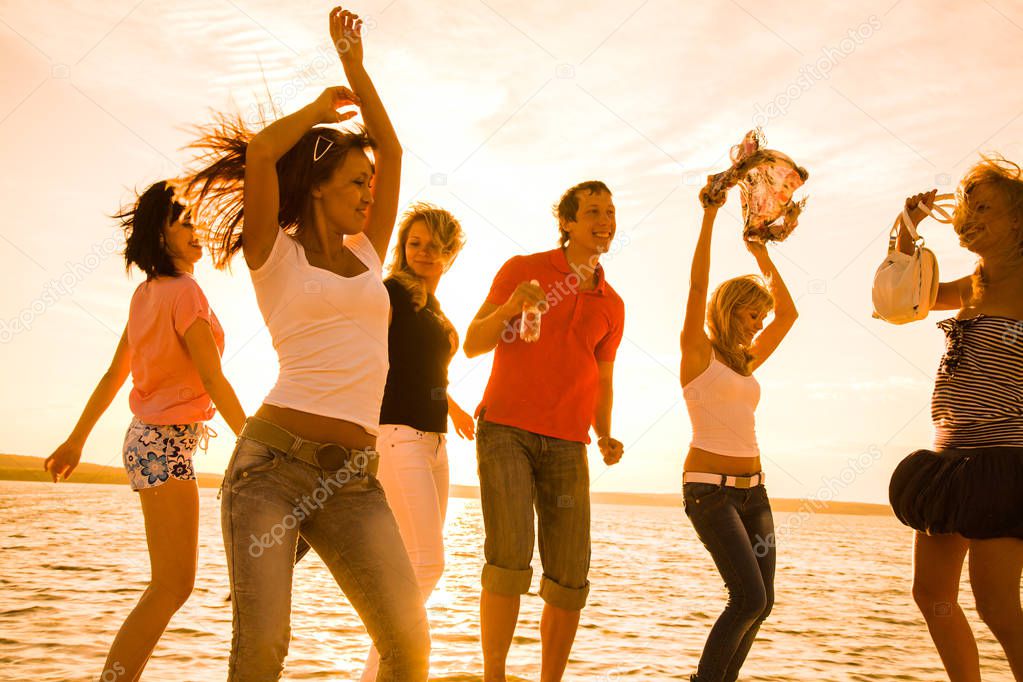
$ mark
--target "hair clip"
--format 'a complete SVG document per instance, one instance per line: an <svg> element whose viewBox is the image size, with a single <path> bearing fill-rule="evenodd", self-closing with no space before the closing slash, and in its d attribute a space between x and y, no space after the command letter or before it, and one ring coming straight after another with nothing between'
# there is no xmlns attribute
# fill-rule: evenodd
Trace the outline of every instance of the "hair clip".
<svg viewBox="0 0 1023 682"><path fill-rule="evenodd" d="M313 157L313 161L314 163L321 159L329 150L334 145L334 141L321 135L318 135L314 144ZM326 146L320 151L320 145L321 141L325 142Z"/></svg>

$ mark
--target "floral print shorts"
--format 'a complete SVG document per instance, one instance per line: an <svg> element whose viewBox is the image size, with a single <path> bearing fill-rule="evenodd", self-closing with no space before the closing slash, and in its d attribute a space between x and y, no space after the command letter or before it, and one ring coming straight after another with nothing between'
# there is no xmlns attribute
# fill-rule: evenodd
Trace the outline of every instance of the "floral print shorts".
<svg viewBox="0 0 1023 682"><path fill-rule="evenodd" d="M160 486L169 479L196 480L192 459L206 426L201 422L173 425L152 425L134 418L127 431L123 448L124 465L133 491Z"/></svg>

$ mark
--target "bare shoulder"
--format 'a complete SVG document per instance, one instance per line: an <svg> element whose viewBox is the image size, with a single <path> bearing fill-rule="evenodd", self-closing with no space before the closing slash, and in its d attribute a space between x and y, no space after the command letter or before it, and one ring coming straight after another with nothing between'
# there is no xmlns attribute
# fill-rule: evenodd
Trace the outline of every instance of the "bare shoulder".
<svg viewBox="0 0 1023 682"><path fill-rule="evenodd" d="M712 349L709 341L702 343L698 341L683 347L680 371L680 380L683 387L687 385L709 367L712 357Z"/></svg>

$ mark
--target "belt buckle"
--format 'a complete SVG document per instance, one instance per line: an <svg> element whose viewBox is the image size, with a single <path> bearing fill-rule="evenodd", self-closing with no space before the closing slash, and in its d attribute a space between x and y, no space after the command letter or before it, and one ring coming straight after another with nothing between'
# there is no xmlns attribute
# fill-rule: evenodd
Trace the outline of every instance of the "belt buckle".
<svg viewBox="0 0 1023 682"><path fill-rule="evenodd" d="M748 489L752 487L752 483L753 477L748 476L744 477L737 476L735 479L735 483L734 487L741 489Z"/></svg>
<svg viewBox="0 0 1023 682"><path fill-rule="evenodd" d="M326 471L336 471L341 469L349 462L351 455L351 451L346 447L333 443L326 443L320 445L314 453L314 458L318 467Z"/></svg>

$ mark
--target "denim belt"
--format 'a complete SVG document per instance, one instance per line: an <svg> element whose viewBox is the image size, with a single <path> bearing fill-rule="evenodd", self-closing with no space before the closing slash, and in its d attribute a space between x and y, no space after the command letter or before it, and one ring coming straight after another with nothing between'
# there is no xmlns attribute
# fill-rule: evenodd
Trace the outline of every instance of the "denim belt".
<svg viewBox="0 0 1023 682"><path fill-rule="evenodd" d="M283 451L299 460L329 472L333 472L346 468L354 472L376 475L379 463L379 455L375 449L351 449L336 443L321 443L302 439L283 428L265 420L250 416L246 421L240 435L264 444L272 448ZM360 454L365 462L360 464Z"/></svg>
<svg viewBox="0 0 1023 682"><path fill-rule="evenodd" d="M747 476L733 476L715 473L693 472L684 472L683 477L683 483L706 483L738 488L743 489L748 489L763 484L765 480L765 475L763 471Z"/></svg>

